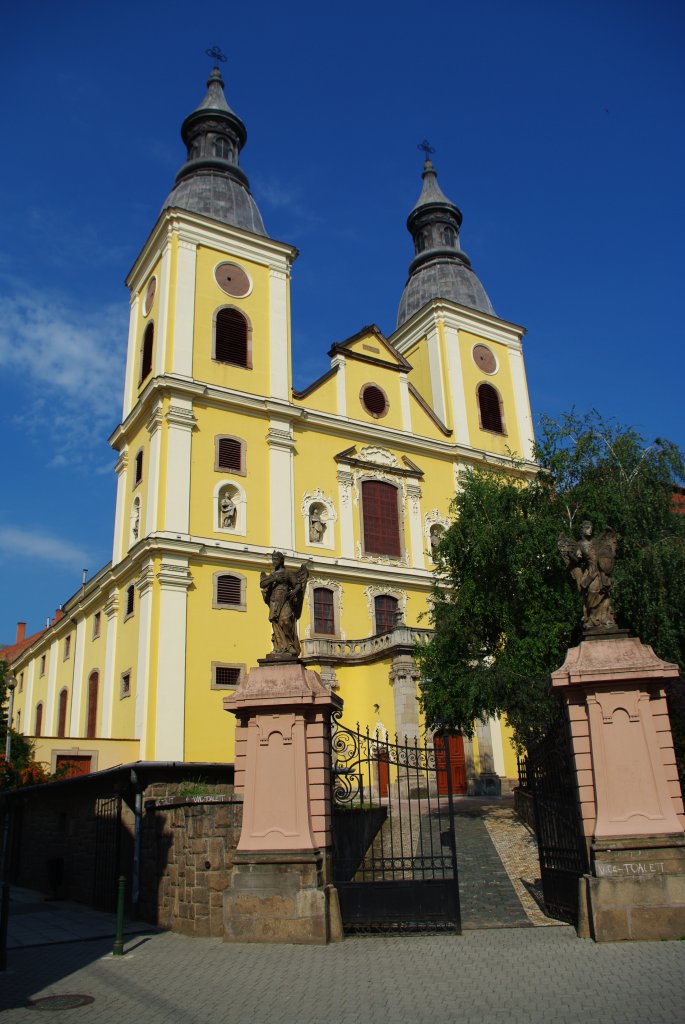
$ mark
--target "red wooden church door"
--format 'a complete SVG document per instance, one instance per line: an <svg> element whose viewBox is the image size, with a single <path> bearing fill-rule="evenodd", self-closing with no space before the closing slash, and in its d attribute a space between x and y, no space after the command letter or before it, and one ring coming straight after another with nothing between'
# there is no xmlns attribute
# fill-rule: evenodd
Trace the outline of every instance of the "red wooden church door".
<svg viewBox="0 0 685 1024"><path fill-rule="evenodd" d="M446 756L445 743L448 742L452 789L453 794L467 794L467 784L464 745L463 737L459 734L445 734L435 736L436 765L438 769L437 776L438 793L445 796L448 791L446 764Z"/></svg>

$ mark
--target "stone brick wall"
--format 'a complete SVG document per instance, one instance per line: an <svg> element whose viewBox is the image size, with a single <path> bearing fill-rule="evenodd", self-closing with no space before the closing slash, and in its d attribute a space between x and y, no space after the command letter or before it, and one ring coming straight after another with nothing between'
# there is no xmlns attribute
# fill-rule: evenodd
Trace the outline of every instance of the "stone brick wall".
<svg viewBox="0 0 685 1024"><path fill-rule="evenodd" d="M10 882L48 894L109 910L114 908L117 875L126 875L128 908L131 912L135 819L135 793L133 773L142 792L140 897L137 914L142 919L188 934L221 935L222 894L228 883L233 854L240 834L243 804L234 797L232 765L195 765L157 766L136 764L105 772L15 791L10 798L13 822L10 855ZM103 801L121 798L121 821L103 822Z"/></svg>
<svg viewBox="0 0 685 1024"><path fill-rule="evenodd" d="M142 867L140 916L144 919L190 936L223 936L223 893L229 885L234 852L239 839L242 821L242 801L234 797L231 787L223 787L227 792L191 796L159 795L147 802L142 834Z"/></svg>

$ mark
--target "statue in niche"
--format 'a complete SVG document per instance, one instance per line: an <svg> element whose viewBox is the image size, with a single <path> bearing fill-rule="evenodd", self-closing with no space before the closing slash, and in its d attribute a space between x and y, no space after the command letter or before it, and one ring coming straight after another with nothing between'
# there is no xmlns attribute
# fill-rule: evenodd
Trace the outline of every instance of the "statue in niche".
<svg viewBox="0 0 685 1024"><path fill-rule="evenodd" d="M300 653L300 644L297 632L297 622L301 615L305 591L309 573L307 564L303 563L299 569L292 571L285 568L283 552L274 551L272 555L273 570L269 573L264 572L260 573L260 586L263 598L269 607L269 620L272 626L272 639L273 651L266 656L268 660L290 660L298 658Z"/></svg>
<svg viewBox="0 0 685 1024"><path fill-rule="evenodd" d="M431 555L434 561L435 560L437 548L443 536L443 528L437 525L435 525L430 528L430 541Z"/></svg>
<svg viewBox="0 0 685 1024"><path fill-rule="evenodd" d="M323 511L320 506L315 505L310 508L309 523L309 539L311 543L322 543L326 528L326 524L323 518Z"/></svg>
<svg viewBox="0 0 685 1024"><path fill-rule="evenodd" d="M611 597L612 581L618 536L612 528L606 529L602 535L593 539L593 524L588 520L581 524L579 541L561 534L558 540L558 547L563 560L570 572L583 598L584 609L583 622L585 629L612 629L616 626Z"/></svg>
<svg viewBox="0 0 685 1024"><path fill-rule="evenodd" d="M133 543L138 541L140 529L140 506L138 502L134 503L133 516L132 531Z"/></svg>
<svg viewBox="0 0 685 1024"><path fill-rule="evenodd" d="M237 508L228 491L224 491L221 497L220 504L220 520L222 528L233 528L236 522Z"/></svg>

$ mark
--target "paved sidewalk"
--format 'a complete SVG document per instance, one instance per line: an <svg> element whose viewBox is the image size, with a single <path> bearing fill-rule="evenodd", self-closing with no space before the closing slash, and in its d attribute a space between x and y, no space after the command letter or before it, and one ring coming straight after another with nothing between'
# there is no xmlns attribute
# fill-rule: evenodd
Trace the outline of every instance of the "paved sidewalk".
<svg viewBox="0 0 685 1024"><path fill-rule="evenodd" d="M470 931L461 936L354 937L327 947L228 945L216 939L191 939L167 932L128 940L125 957L111 958L109 942L94 940L10 951L8 972L0 976L0 1024L28 1024L36 1021L36 1010L27 1006L28 1000L51 995L86 994L95 1000L89 1005L59 1012L48 1018L68 1024L120 1024L124 1021L164 1024L431 1024L464 1020L471 1024L639 1024L681 1024L685 1005L685 941L599 945L578 938L570 927Z"/></svg>
<svg viewBox="0 0 685 1024"><path fill-rule="evenodd" d="M116 928L115 914L106 913L69 901L46 899L44 895L27 889L13 886L10 890L10 900L8 930L8 950L98 938L113 940ZM125 919L124 934L140 934L144 931L157 931L155 927Z"/></svg>

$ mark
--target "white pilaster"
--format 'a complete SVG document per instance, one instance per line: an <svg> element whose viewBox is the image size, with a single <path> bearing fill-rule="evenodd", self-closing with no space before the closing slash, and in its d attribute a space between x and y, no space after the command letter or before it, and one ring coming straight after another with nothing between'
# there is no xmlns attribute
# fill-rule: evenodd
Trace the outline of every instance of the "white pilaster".
<svg viewBox="0 0 685 1024"><path fill-rule="evenodd" d="M352 488L353 480L352 474L347 469L339 469L337 475L339 491L340 525L341 548L342 556L346 558L354 558L354 529Z"/></svg>
<svg viewBox="0 0 685 1024"><path fill-rule="evenodd" d="M115 587L110 593L104 609L107 620L105 663L102 704L101 731L103 738L111 738L112 726L113 704L115 693L114 677L119 605L118 592Z"/></svg>
<svg viewBox="0 0 685 1024"><path fill-rule="evenodd" d="M153 410L146 426L150 438L147 470L145 476L147 480L146 491L145 526L144 531L147 536L158 529L158 512L160 481L160 463L161 429L163 420L162 403L158 402Z"/></svg>
<svg viewBox="0 0 685 1024"><path fill-rule="evenodd" d="M425 569L424 539L421 527L420 508L421 489L418 484L407 483L407 508L409 519L409 526L411 553L411 565L416 568Z"/></svg>
<svg viewBox="0 0 685 1024"><path fill-rule="evenodd" d="M154 375L160 375L164 372L168 342L168 331L170 304L171 252L171 241L166 242L163 252L160 273L160 287L158 311L158 321L155 332Z"/></svg>
<svg viewBox="0 0 685 1024"><path fill-rule="evenodd" d="M459 336L458 329L445 324L445 344L447 355L449 387L455 436L455 440L461 445L470 445L466 400L461 364Z"/></svg>
<svg viewBox="0 0 685 1024"><path fill-rule="evenodd" d="M27 669L26 693L25 698L23 718L23 723L21 731L24 735L28 735L32 734L35 722L35 711L33 705L34 675L37 658L33 658L29 663Z"/></svg>
<svg viewBox="0 0 685 1024"><path fill-rule="evenodd" d="M191 460L192 434L196 421L193 413L191 400L176 398L166 413L168 428L166 491L163 529L180 534L189 534Z"/></svg>
<svg viewBox="0 0 685 1024"><path fill-rule="evenodd" d="M509 347L509 359L516 406L517 422L520 438L521 450L519 454L526 459L533 460L533 441L534 435L522 353L520 349Z"/></svg>
<svg viewBox="0 0 685 1024"><path fill-rule="evenodd" d="M286 420L271 419L267 436L269 451L270 489L270 532L271 544L276 548L284 548L292 550L294 546L294 443L291 424Z"/></svg>
<svg viewBox="0 0 685 1024"><path fill-rule="evenodd" d="M289 400L288 320L287 311L287 288L288 276L285 270L270 268L270 390L272 396Z"/></svg>
<svg viewBox="0 0 685 1024"><path fill-rule="evenodd" d="M140 740L139 755L141 760L149 759L148 742L149 725L148 718L150 679L151 629L154 574L152 560L146 560L136 583L138 594L138 649L135 684L136 698L134 736Z"/></svg>
<svg viewBox="0 0 685 1024"><path fill-rule="evenodd" d="M120 453L115 468L117 476L116 508L115 515L112 562L114 567L122 558L125 550L124 539L124 528L125 512L124 505L126 497L127 483L128 448L124 447Z"/></svg>
<svg viewBox="0 0 685 1024"><path fill-rule="evenodd" d="M336 381L337 403L337 413L341 416L347 416L346 381L346 360L344 356L339 354L335 356L332 362L332 366L337 366Z"/></svg>
<svg viewBox="0 0 685 1024"><path fill-rule="evenodd" d="M446 410L443 373L440 345L439 333L437 325L433 324L427 333L427 345L433 405L433 409L444 423L446 419Z"/></svg>
<svg viewBox="0 0 685 1024"><path fill-rule="evenodd" d="M411 433L411 417L408 384L408 377L407 373L400 373L399 378L402 421L402 429Z"/></svg>
<svg viewBox="0 0 685 1024"><path fill-rule="evenodd" d="M84 657L85 628L86 622L84 617L77 621L74 649L73 681L72 685L70 721L68 735L74 738L85 734L85 728L80 728L82 698L83 692Z"/></svg>
<svg viewBox="0 0 685 1024"><path fill-rule="evenodd" d="M499 717L489 717L489 723L492 747L494 770L500 777L505 777L505 765L502 732L502 725Z"/></svg>
<svg viewBox="0 0 685 1024"><path fill-rule="evenodd" d="M58 642L55 638L50 646L48 657L49 662L47 688L47 695L45 711L43 718L43 735L55 736L57 731L55 718L56 698L56 682L58 650Z"/></svg>
<svg viewBox="0 0 685 1024"><path fill-rule="evenodd" d="M177 243L177 263L175 299L172 372L192 379L193 365L194 303L195 291L197 248L195 242L179 239Z"/></svg>
<svg viewBox="0 0 685 1024"><path fill-rule="evenodd" d="M131 301L130 310L126 368L122 414L122 421L126 418L132 407L134 399L137 347L136 342L138 329L140 301L137 295Z"/></svg>
<svg viewBox="0 0 685 1024"><path fill-rule="evenodd" d="M155 749L151 754L156 760L171 761L184 759L185 694L186 686L186 642L187 592L192 583L187 559L167 554L157 576L160 586L159 635L156 698Z"/></svg>

